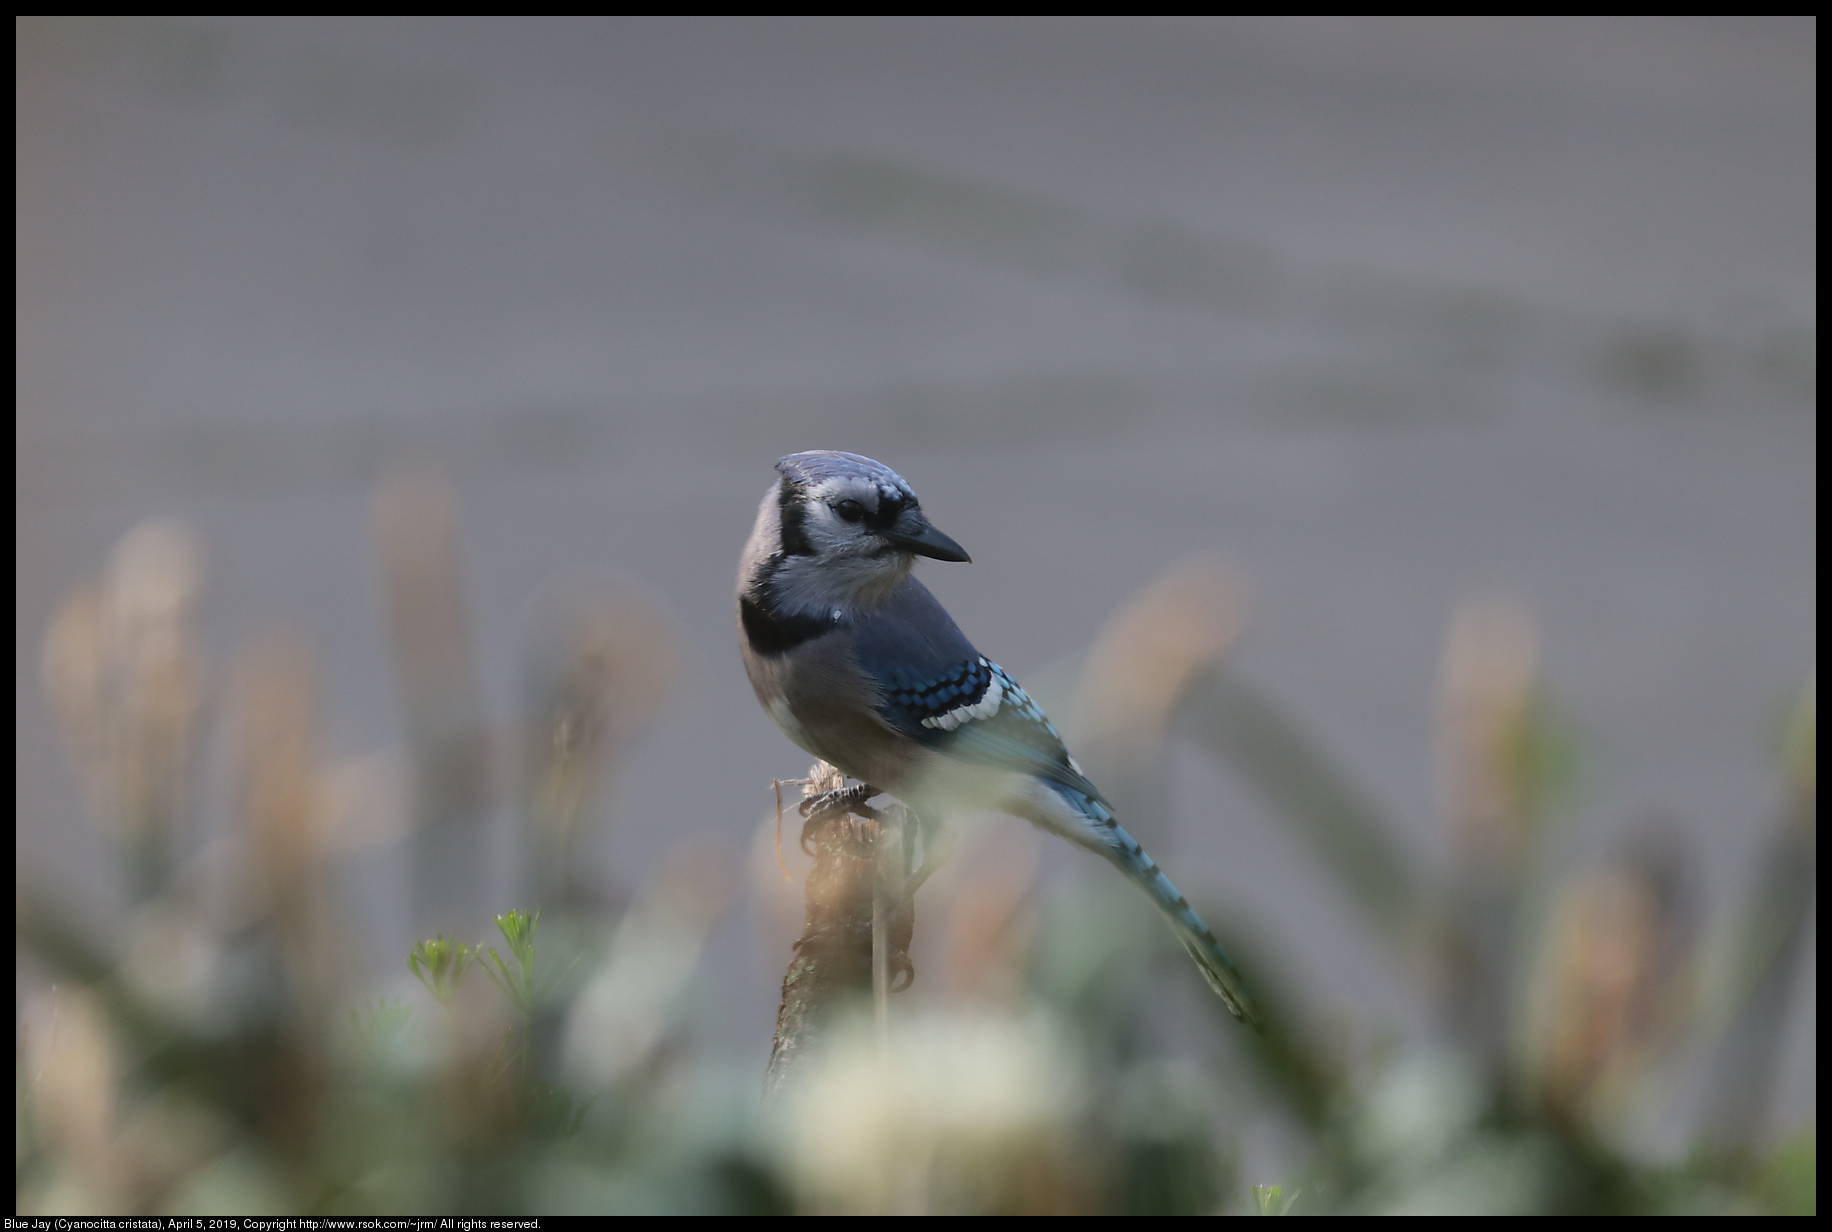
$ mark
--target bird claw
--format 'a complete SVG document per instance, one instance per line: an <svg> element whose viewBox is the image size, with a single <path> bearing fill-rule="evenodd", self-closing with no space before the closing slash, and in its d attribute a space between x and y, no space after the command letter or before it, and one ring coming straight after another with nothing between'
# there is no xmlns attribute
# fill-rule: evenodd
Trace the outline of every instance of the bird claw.
<svg viewBox="0 0 1832 1232"><path fill-rule="evenodd" d="M832 790L807 797L798 806L802 817L811 819L818 816L840 810L871 816L876 815L864 807L864 802L879 793L877 789L867 784L858 784L851 787Z"/></svg>
<svg viewBox="0 0 1832 1232"><path fill-rule="evenodd" d="M805 820L800 839L800 845L804 853L813 856L810 844L817 829L834 816L856 815L871 820L877 820L878 813L864 802L879 793L876 788L866 784L858 784L848 788L836 789L810 796L801 801L798 807Z"/></svg>
<svg viewBox="0 0 1832 1232"><path fill-rule="evenodd" d="M882 793L867 783L849 787L823 792L804 798L797 807L805 820L799 842L804 854L815 856L811 844L819 827L835 815L850 816L873 822L890 821L903 836L905 866L911 865L918 831L923 835L923 861L904 881L896 910L901 911L913 899L915 892L935 871L942 861L939 852L932 852L939 830L906 806L895 803L876 809L865 802Z"/></svg>

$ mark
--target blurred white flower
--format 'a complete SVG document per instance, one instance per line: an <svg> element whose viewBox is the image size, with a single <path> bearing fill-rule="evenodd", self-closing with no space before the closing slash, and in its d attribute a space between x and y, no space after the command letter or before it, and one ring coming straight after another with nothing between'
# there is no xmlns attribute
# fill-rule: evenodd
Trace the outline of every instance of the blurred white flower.
<svg viewBox="0 0 1832 1232"><path fill-rule="evenodd" d="M1079 1180L1066 1163L1084 1087L1080 1058L1059 1030L1041 1016L1018 1019L962 1014L932 1014L896 1021L886 1046L866 1019L844 1032L785 1107L792 1168L802 1200L812 1210L859 1213L908 1213L1059 1209Z"/></svg>
<svg viewBox="0 0 1832 1232"><path fill-rule="evenodd" d="M1473 1130L1481 1110L1484 1089L1477 1072L1447 1053L1426 1053L1402 1059L1381 1074L1370 1089L1354 1128L1354 1139L1360 1155L1374 1165L1396 1169L1429 1164L1448 1152Z"/></svg>
<svg viewBox="0 0 1832 1232"><path fill-rule="evenodd" d="M223 950L221 939L206 926L190 903L162 897L141 908L130 920L127 930L127 946L121 967L125 980L146 1003L191 1029L206 1030L215 1004L216 981Z"/></svg>

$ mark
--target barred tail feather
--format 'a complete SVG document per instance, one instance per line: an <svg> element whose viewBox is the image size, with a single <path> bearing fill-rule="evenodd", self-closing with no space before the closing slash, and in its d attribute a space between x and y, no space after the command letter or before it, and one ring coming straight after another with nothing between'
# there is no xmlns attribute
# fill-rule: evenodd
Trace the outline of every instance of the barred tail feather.
<svg viewBox="0 0 1832 1232"><path fill-rule="evenodd" d="M1081 822L1080 833L1064 835L1106 858L1151 896L1208 982L1236 1019L1258 1028L1261 1020L1233 960L1200 916L1139 843L1116 820L1101 800L1052 783L1052 790L1075 810Z"/></svg>
<svg viewBox="0 0 1832 1232"><path fill-rule="evenodd" d="M1114 828L1115 843L1108 858L1145 890L1161 910L1208 983L1238 1020L1259 1027L1258 1015L1234 961L1199 914L1137 842L1117 823Z"/></svg>

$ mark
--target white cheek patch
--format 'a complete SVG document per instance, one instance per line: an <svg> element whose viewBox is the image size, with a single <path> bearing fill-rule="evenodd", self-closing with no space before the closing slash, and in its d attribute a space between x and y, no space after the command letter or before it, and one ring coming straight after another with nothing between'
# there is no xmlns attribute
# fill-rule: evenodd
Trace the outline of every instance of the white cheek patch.
<svg viewBox="0 0 1832 1232"><path fill-rule="evenodd" d="M868 505L875 493L873 489L834 480L810 489L804 501L803 529L816 548L816 555L823 558L846 555L863 545L869 545L874 539L863 528L842 519L832 506L840 500L850 498Z"/></svg>
<svg viewBox="0 0 1832 1232"><path fill-rule="evenodd" d="M1003 700L1004 690L998 675L993 674L983 695L977 702L955 708L940 715L921 719L921 726L952 732L968 721L989 718L997 712Z"/></svg>

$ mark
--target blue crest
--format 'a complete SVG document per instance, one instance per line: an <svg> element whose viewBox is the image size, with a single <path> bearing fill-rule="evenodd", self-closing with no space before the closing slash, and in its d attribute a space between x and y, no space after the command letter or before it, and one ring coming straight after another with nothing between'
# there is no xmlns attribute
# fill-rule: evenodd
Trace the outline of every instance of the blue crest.
<svg viewBox="0 0 1832 1232"><path fill-rule="evenodd" d="M913 496L912 490L902 477L882 463L860 455L837 451L817 450L789 454L778 461L776 469L793 483L804 486L815 486L835 478L857 478L878 487Z"/></svg>

